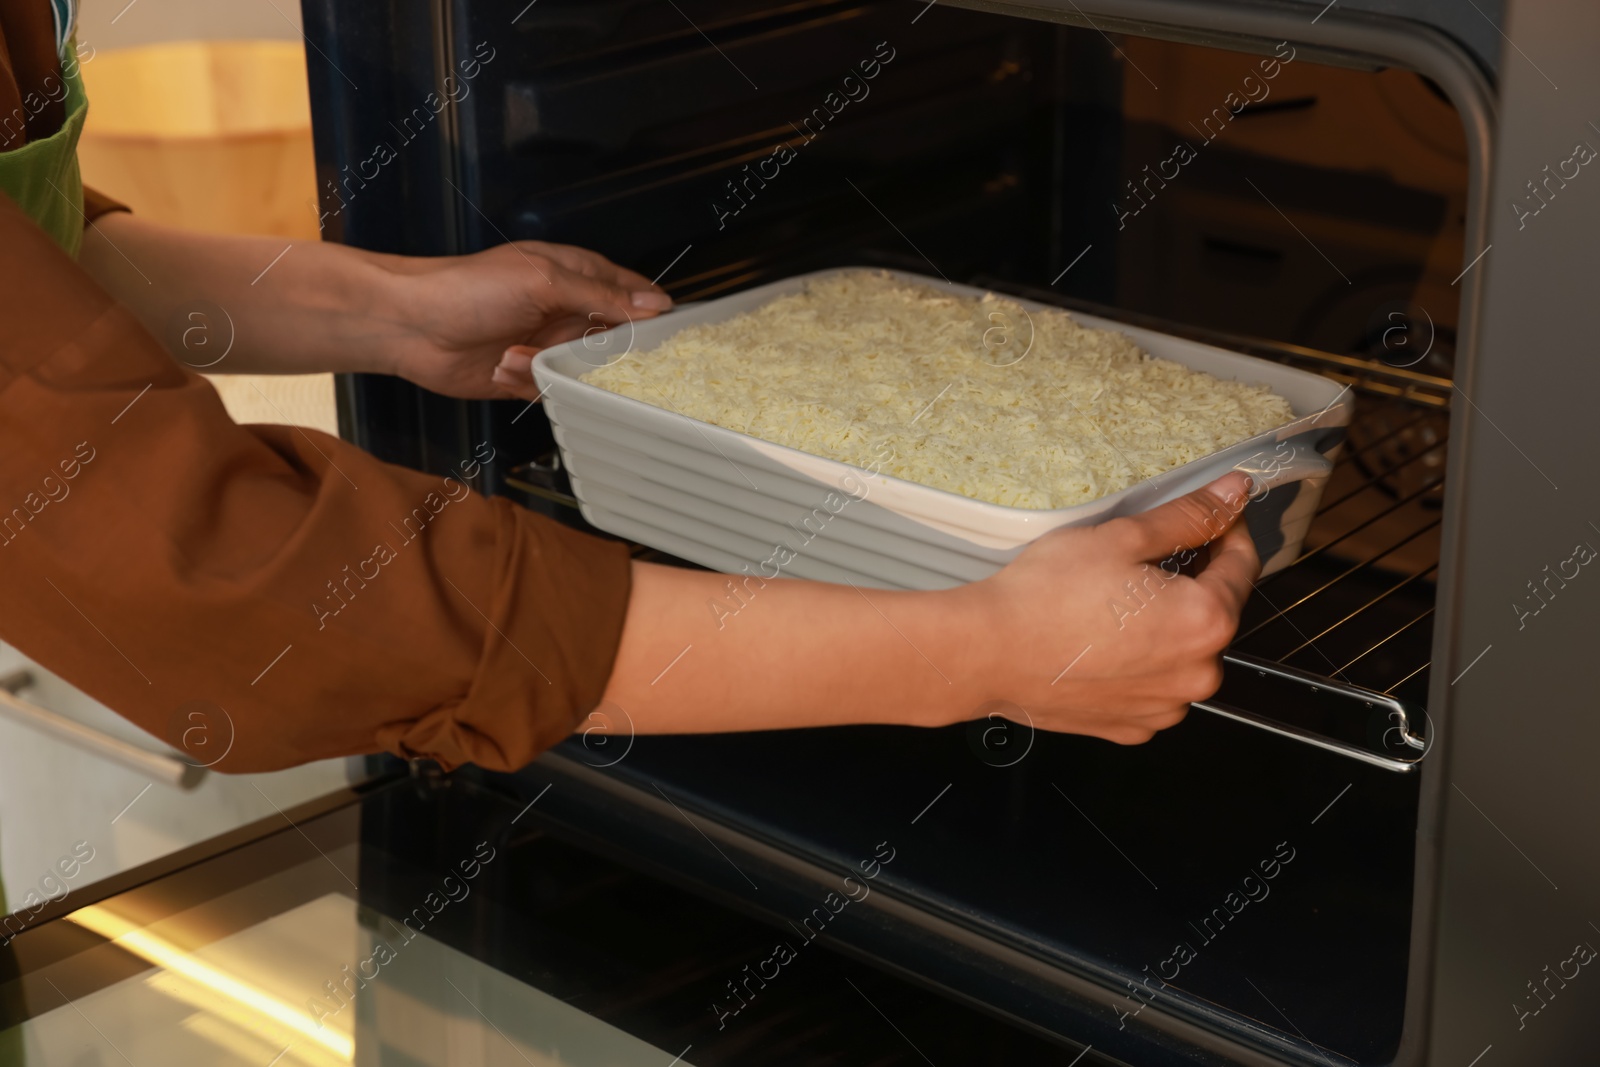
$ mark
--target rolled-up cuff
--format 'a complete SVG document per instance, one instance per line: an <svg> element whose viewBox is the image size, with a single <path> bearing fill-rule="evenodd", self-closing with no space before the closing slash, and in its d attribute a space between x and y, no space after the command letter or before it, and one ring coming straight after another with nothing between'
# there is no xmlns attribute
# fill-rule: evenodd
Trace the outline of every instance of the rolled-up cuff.
<svg viewBox="0 0 1600 1067"><path fill-rule="evenodd" d="M468 762L490 770L516 770L571 733L600 702L609 680L621 637L631 586L631 558L626 544L598 540L500 500L494 501L501 520L495 555L505 554L496 570L512 580L470 609L486 617L484 645L468 692L461 704L439 708L411 723L398 723L380 730L377 740L387 749L405 758L431 758L448 769Z"/></svg>

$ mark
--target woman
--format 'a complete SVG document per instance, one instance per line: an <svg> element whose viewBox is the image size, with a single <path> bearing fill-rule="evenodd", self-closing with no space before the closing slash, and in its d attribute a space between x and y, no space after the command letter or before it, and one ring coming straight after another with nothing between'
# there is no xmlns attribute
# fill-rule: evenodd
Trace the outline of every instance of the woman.
<svg viewBox="0 0 1600 1067"><path fill-rule="evenodd" d="M0 108L23 119L0 161L0 524L0 636L153 733L182 746L196 701L225 712L233 743L218 769L249 772L372 750L507 770L525 765L600 705L624 709L639 733L738 730L863 722L939 725L967 719L990 700L1015 702L1040 726L1135 744L1182 719L1190 701L1208 696L1259 564L1238 519L1249 483L1241 474L1139 517L1047 535L995 577L947 592L889 593L789 580L770 581L734 624L721 628L705 604L724 595L723 576L631 561L623 546L588 537L451 480L388 466L341 440L289 427L233 425L209 384L181 364L184 309L207 303L227 311L236 337L225 369L256 372L355 371L391 373L452 397L532 396L531 354L594 324L655 315L671 301L642 277L580 249L524 241L469 256L414 260L327 244L280 241L183 233L147 223L80 189L72 154L83 111L63 1L0 0L7 61L0 79ZM1136 619L1107 609L1129 581L1151 590L1151 563L1215 539L1208 562L1194 577L1163 578ZM426 504L426 529L402 525Z"/></svg>

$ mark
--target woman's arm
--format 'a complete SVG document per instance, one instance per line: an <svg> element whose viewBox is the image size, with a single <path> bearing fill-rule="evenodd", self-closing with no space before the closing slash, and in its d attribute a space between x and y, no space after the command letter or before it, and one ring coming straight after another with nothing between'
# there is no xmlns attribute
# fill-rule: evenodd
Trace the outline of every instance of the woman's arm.
<svg viewBox="0 0 1600 1067"><path fill-rule="evenodd" d="M516 515L511 533L474 496L426 531L437 555L405 551L395 565L373 551L425 489L420 475L379 469L348 446L326 441L313 450L316 460L336 459L294 504L316 520L293 534L298 576L301 636L264 624L259 596L228 603L233 634L264 662L289 645L351 686L393 685L377 743L401 753L509 769L528 761L590 707L604 683L604 702L625 710L639 732L692 732L871 722L942 726L1013 705L1037 725L1135 744L1177 721L1220 682L1218 655L1231 637L1258 563L1238 518L1247 484L1240 474L1144 515L1045 536L993 578L944 592L888 592L782 579L768 581L634 563L625 611L591 550L534 533L532 516ZM527 328L536 346L589 328L572 310L592 298L601 317L639 317L620 302L645 281L597 258L557 263L577 250L505 246L471 257L422 261L376 256L332 244L282 244L272 239L192 236L118 216L86 233L85 265L171 345L188 300L210 300L234 318L235 348L224 361L234 370L393 370L456 395L490 395L483 378L509 330ZM371 722L347 713L329 720L312 698L291 732L249 688L210 697L239 714L242 767L275 765L287 756L371 749ZM581 655L610 656L573 627L595 609L572 598L586 567L615 600L621 639L608 679L591 664L592 688L572 682ZM246 435L213 412L178 470L216 461L224 441L243 456ZM427 651L389 625L440 621L458 647ZM198 634L220 632L213 619L160 591L162 607ZM1159 562L1217 538L1209 563L1193 578ZM209 485L237 505L269 492L245 493L237 459ZM106 401L110 416L132 399L147 419L161 406L131 381ZM187 544L184 566L232 540ZM530 391L522 352L507 392ZM277 681L314 681L324 694L333 676L283 673ZM75 504L74 522L103 523L98 510ZM244 523L239 535L262 533L269 510ZM273 457L257 455L266 487ZM479 337L453 349L439 338ZM167 399L167 425L183 405ZM435 688L419 692L423 672Z"/></svg>
<svg viewBox="0 0 1600 1067"><path fill-rule="evenodd" d="M649 318L671 306L671 300L648 280L583 249L533 242L504 245L475 255L421 258L377 254L334 243L190 232L156 224L122 212L100 217L85 233L79 264L124 305L185 365L212 373L374 372L395 374L446 395L480 398L508 395L496 385L495 371L508 345L544 346L580 336L587 328ZM210 321L220 308L228 324ZM226 357L216 361L231 337Z"/></svg>
<svg viewBox="0 0 1600 1067"><path fill-rule="evenodd" d="M1251 540L1238 518L1246 501L1247 478L1233 474L1200 491L1136 517L1047 534L993 578L942 592L889 592L782 579L772 581L635 563L632 594L605 702L625 711L639 733L742 730L870 722L936 726L979 717L981 706L997 701L1018 707L1040 728L1093 735L1124 743L1139 743L1183 718L1191 701L1209 697L1221 682L1218 656L1231 638L1259 567ZM1204 568L1193 578L1159 562L1219 537ZM1015 708L987 707L1015 718Z"/></svg>
<svg viewBox="0 0 1600 1067"><path fill-rule="evenodd" d="M600 701L627 609L631 565L625 546L595 539L467 487L493 446L464 440L444 471L428 474L387 465L348 442L307 429L232 423L213 389L182 366L7 197L0 200L0 637L198 762L227 771L258 771L377 750L501 769L520 767L563 738Z"/></svg>

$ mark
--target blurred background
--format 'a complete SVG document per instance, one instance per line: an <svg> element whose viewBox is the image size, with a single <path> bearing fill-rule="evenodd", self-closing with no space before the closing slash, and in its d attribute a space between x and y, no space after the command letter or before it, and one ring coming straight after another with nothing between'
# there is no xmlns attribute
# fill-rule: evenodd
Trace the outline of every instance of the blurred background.
<svg viewBox="0 0 1600 1067"><path fill-rule="evenodd" d="M315 181L304 53L298 0L83 0L78 25L79 50L90 109L79 152L84 182L122 201L144 218L200 231L266 234L292 239L316 239ZM209 375L236 421L292 423L337 433L332 375L267 376Z"/></svg>

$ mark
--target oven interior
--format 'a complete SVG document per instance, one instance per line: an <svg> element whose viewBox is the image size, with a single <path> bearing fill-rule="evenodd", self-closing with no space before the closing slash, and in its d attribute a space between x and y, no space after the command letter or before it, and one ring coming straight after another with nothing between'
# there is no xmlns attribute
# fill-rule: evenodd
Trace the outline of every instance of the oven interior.
<svg viewBox="0 0 1600 1067"><path fill-rule="evenodd" d="M1240 651L1420 703L1425 701L1458 291L1451 285L1464 245L1468 149L1453 107L1428 79L1408 71L1335 68L1270 48L1248 54L947 8L909 24L898 6L812 2L753 17L734 4L696 7L692 24L667 4L556 5L522 20L504 96L478 95L467 113L480 200L458 206L469 246L506 236L585 244L661 279L679 301L696 300L820 267L865 263L941 275L1221 343L1327 374L1357 391L1361 407L1302 560L1264 582L1239 634ZM529 459L508 481L534 505L565 504L547 425L521 417L515 453ZM763 167L781 141L792 148L792 162Z"/></svg>
<svg viewBox="0 0 1600 1067"><path fill-rule="evenodd" d="M1269 721L1313 717L1318 680L1405 702L1412 742L1432 733L1425 720L1458 299L1468 193L1468 149L1455 108L1425 76L1375 64L1338 65L1268 40L1206 47L931 4L809 0L760 8L725 0L541 0L507 26L500 5L453 5L441 33L451 55L490 41L495 53L455 112L447 182L431 205L445 225L400 251L465 251L520 237L581 244L654 276L682 303L830 265L869 264L935 274L1195 337L1327 374L1355 390L1359 408L1301 559L1258 585L1234 643L1236 702ZM981 949L923 957L913 935L860 935L878 958L1048 1033L1130 1056L1177 1048L1150 1020L1171 1016L1216 1037L1212 1055L1248 1048L1292 1062L1389 1063L1400 1046L1407 1000L1418 789L1415 765L1363 760L1198 711L1147 745L1129 748L997 722L930 732L873 728L629 740L625 760L595 759L588 733L563 745L564 758L609 797L665 798L697 827L738 827L738 837L844 871L889 839L898 855L880 883L887 896L1033 962L1026 981ZM542 415L515 402L465 404L418 397L406 434L375 418L355 418L349 434L387 459L447 470L468 437L514 457L490 488L580 525ZM762 910L748 870L705 836L663 862L679 875ZM614 847L649 821L568 809L567 824ZM1390 730L1352 703L1341 729L1381 756ZM1304 691L1251 688L1252 662L1302 671ZM360 379L349 382L349 411L379 411L396 386ZM1087 979L1100 993L1057 992L1055 973Z"/></svg>

